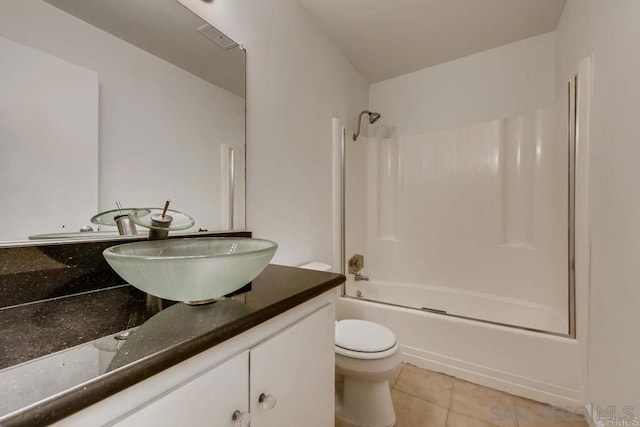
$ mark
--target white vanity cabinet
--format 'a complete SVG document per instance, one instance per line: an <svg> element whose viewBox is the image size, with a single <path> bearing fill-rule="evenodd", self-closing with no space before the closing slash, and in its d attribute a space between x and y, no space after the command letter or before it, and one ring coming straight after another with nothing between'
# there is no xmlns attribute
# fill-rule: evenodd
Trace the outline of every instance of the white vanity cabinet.
<svg viewBox="0 0 640 427"><path fill-rule="evenodd" d="M245 351L229 360L173 389L167 391L143 407L134 409L133 413L114 425L121 427L159 426L193 426L200 425L230 427L237 425L232 418L234 413L238 410L238 415L248 412L248 352Z"/></svg>
<svg viewBox="0 0 640 427"><path fill-rule="evenodd" d="M285 427L289 426L322 427L332 426L334 421L334 365L335 361L334 348L334 311L332 306L326 306L310 316L254 348L249 352L250 364L250 410L252 419L251 427Z"/></svg>
<svg viewBox="0 0 640 427"><path fill-rule="evenodd" d="M121 427L138 426L184 426L247 427L323 427L332 426L334 421L334 334L335 302L330 292L305 303L214 347L128 388L57 423L63 426L114 425Z"/></svg>

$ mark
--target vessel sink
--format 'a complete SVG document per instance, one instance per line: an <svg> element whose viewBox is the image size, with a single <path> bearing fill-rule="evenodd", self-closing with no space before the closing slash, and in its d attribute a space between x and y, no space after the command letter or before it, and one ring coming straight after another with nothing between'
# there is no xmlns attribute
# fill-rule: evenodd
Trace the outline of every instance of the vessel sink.
<svg viewBox="0 0 640 427"><path fill-rule="evenodd" d="M246 285L264 270L276 252L277 244L268 240L248 238L226 238L203 237L137 242L114 246L105 250L103 254L108 263L122 278L135 287L156 297L195 304L210 302L220 298Z"/></svg>

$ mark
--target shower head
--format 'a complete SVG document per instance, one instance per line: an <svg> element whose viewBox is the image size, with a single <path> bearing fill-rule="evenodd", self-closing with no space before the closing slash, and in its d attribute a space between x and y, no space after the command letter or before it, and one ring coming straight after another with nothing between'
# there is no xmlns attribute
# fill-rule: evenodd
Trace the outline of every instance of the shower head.
<svg viewBox="0 0 640 427"><path fill-rule="evenodd" d="M358 117L357 128L356 132L353 135L353 140L356 141L360 133L361 121L362 117L365 113L369 115L369 123L372 124L379 120L381 117L380 113L375 112L371 112L367 110L363 110Z"/></svg>
<svg viewBox="0 0 640 427"><path fill-rule="evenodd" d="M381 115L379 113L371 112L369 114L369 123L372 124L379 120L381 117Z"/></svg>

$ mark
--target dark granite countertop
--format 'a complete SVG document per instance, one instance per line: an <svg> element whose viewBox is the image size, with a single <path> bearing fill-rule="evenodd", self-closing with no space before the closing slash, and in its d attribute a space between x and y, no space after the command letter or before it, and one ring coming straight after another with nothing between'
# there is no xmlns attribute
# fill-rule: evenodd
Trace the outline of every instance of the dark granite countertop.
<svg viewBox="0 0 640 427"><path fill-rule="evenodd" d="M249 290L210 305L194 306L151 298L129 285L112 284L113 278L108 279L110 287L93 289L75 285L75 293L56 292L48 298L27 302L11 297L10 301L17 304L0 306L0 426L27 425L45 425L61 419L230 338L333 288L345 281L343 275L271 265L252 282ZM95 281L101 275L92 270L88 273Z"/></svg>

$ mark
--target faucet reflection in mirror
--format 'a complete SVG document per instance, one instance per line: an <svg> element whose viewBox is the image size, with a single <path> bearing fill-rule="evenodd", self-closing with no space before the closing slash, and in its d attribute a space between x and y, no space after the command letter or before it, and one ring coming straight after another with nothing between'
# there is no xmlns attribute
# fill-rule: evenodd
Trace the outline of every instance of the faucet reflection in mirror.
<svg viewBox="0 0 640 427"><path fill-rule="evenodd" d="M138 235L136 225L149 229L149 240L163 240L168 238L169 231L176 231L185 230L191 228L195 223L194 219L190 216L184 213L174 210L169 209L170 200L167 200L163 208L124 208L117 202L118 209L113 210L100 213L94 216L91 220L92 223L100 226L117 226L120 235Z"/></svg>
<svg viewBox="0 0 640 427"><path fill-rule="evenodd" d="M128 214L137 211L137 208L123 208L120 202L116 202L117 209L103 212L97 214L91 218L91 223L97 225L98 228L105 227L111 227L116 226L119 235L137 235L138 233L135 223L129 220ZM136 213L140 215L140 212Z"/></svg>
<svg viewBox="0 0 640 427"><path fill-rule="evenodd" d="M168 238L169 231L175 231L184 230L192 227L195 223L194 219L187 214L177 211L168 209L170 201L167 201L163 208L149 208L137 209L128 214L129 221L136 224L149 229L149 240L164 240Z"/></svg>

